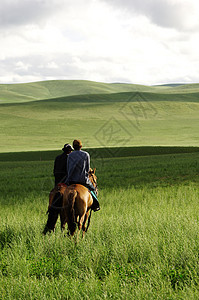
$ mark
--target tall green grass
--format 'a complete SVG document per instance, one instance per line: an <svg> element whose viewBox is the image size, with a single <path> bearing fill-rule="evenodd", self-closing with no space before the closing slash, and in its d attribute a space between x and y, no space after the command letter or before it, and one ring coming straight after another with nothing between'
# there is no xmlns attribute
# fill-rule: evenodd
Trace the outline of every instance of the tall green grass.
<svg viewBox="0 0 199 300"><path fill-rule="evenodd" d="M90 227L84 240L80 239L76 245L75 240L67 238L60 232L59 221L55 233L44 237L41 233L47 219L46 212L48 200L48 193L53 185L52 169L54 160L44 161L6 161L0 163L0 186L1 190L0 201L1 218L0 223L0 289L1 299L124 299L195 299L199 298L198 285L199 272L198 257L199 241L198 237L199 225L198 189L199 159L199 153L173 154L139 157L110 157L96 158L94 162L97 172L100 194L99 198L102 209L92 215Z"/></svg>

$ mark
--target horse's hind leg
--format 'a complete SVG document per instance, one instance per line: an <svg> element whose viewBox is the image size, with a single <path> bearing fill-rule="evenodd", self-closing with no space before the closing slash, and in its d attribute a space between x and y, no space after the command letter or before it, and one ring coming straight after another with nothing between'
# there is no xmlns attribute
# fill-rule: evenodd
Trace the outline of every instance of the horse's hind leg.
<svg viewBox="0 0 199 300"><path fill-rule="evenodd" d="M78 225L78 229L81 230L83 222L84 214L81 218L80 216L79 219L77 223Z"/></svg>
<svg viewBox="0 0 199 300"><path fill-rule="evenodd" d="M79 232L78 231L78 235L80 231L82 228L82 235L84 238L85 233L88 229L89 223L90 223L90 219L91 215L90 210L88 211L82 215L78 223ZM86 228L86 223L88 219L88 224ZM90 216L89 214L90 212Z"/></svg>
<svg viewBox="0 0 199 300"><path fill-rule="evenodd" d="M61 228L62 231L65 230L65 226L67 221L64 211L63 210L63 208L60 213Z"/></svg>

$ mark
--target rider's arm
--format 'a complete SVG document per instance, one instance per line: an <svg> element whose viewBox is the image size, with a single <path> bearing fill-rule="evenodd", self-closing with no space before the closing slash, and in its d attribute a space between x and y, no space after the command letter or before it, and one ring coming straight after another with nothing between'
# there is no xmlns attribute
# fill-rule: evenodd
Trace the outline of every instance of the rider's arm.
<svg viewBox="0 0 199 300"><path fill-rule="evenodd" d="M90 168L90 157L89 153L87 153L87 157L86 166L86 171L89 172Z"/></svg>

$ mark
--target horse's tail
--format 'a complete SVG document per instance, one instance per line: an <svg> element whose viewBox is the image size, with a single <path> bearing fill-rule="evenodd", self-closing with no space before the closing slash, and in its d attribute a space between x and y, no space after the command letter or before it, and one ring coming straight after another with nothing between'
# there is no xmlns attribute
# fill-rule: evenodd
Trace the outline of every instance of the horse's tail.
<svg viewBox="0 0 199 300"><path fill-rule="evenodd" d="M56 191L54 187L50 192L49 195L49 202L48 209L47 214L51 206L56 193Z"/></svg>
<svg viewBox="0 0 199 300"><path fill-rule="evenodd" d="M70 232L71 236L72 234L73 236L76 229L75 209L75 200L77 196L77 191L75 190L71 190L70 192L69 190L68 199L68 206L67 210L68 218L68 228Z"/></svg>

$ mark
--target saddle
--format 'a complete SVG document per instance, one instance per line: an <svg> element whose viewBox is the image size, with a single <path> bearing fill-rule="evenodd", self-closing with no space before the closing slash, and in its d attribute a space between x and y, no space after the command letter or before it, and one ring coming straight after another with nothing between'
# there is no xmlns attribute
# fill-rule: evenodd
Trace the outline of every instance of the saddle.
<svg viewBox="0 0 199 300"><path fill-rule="evenodd" d="M58 183L57 186L59 189L63 187L67 187L68 186L64 183Z"/></svg>

